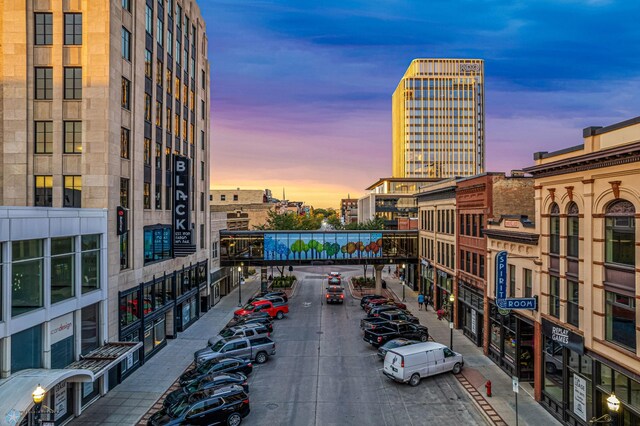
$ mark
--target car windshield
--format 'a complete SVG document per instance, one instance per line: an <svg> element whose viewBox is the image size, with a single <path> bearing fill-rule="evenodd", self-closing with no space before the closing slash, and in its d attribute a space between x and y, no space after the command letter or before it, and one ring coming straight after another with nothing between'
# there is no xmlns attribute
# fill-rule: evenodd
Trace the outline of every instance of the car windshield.
<svg viewBox="0 0 640 426"><path fill-rule="evenodd" d="M397 348L398 347L402 345L402 343L398 341L391 341L384 345L384 346L389 349Z"/></svg>
<svg viewBox="0 0 640 426"><path fill-rule="evenodd" d="M229 337L234 336L235 332L235 331L231 329L227 329L223 331L222 331L219 335L226 338Z"/></svg>
<svg viewBox="0 0 640 426"><path fill-rule="evenodd" d="M189 394L193 393L199 389L199 385L196 383L195 383L188 385L186 388L186 393Z"/></svg>
<svg viewBox="0 0 640 426"><path fill-rule="evenodd" d="M226 342L223 340L219 340L211 346L211 350L214 352L219 352L222 348Z"/></svg>
<svg viewBox="0 0 640 426"><path fill-rule="evenodd" d="M180 416L188 409L190 405L187 400L186 398L178 404L175 405L167 409L167 413L170 417L175 418Z"/></svg>
<svg viewBox="0 0 640 426"><path fill-rule="evenodd" d="M250 304L246 304L243 308L244 310L249 311L253 311L255 307L253 304L249 303Z"/></svg>

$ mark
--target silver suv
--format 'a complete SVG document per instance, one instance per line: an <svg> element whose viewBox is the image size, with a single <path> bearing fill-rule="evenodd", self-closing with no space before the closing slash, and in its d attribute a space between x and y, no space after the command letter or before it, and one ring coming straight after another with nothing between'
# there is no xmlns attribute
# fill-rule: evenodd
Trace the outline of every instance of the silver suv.
<svg viewBox="0 0 640 426"><path fill-rule="evenodd" d="M270 337L270 334L267 328L263 324L258 323L254 324L248 324L236 326L224 329L216 336L209 339L208 343L211 345L222 339L227 339L235 337L245 337L251 339L258 337Z"/></svg>

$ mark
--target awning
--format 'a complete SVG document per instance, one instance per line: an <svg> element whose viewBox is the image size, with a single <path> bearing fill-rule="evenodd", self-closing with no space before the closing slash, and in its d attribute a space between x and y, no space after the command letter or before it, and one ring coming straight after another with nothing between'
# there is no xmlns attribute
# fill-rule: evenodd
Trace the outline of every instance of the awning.
<svg viewBox="0 0 640 426"><path fill-rule="evenodd" d="M130 354L142 346L142 342L113 342L105 345L92 351L64 369L31 369L23 370L11 375L9 378L0 380L0 419L8 424L17 424L31 409L33 405L32 393L39 384L47 392L53 389L57 384L65 381L72 382L92 382L102 376L113 366L122 361Z"/></svg>

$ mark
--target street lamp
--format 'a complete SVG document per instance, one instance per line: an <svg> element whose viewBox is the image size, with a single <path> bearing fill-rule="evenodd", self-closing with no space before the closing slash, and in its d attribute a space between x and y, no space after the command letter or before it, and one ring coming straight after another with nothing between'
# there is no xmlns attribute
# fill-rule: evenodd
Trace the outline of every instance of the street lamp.
<svg viewBox="0 0 640 426"><path fill-rule="evenodd" d="M455 296L452 294L449 295L450 309L449 313L450 325L449 323L450 329L450 348L452 351L453 347L453 330L454 326L453 319L453 311L455 299Z"/></svg>
<svg viewBox="0 0 640 426"><path fill-rule="evenodd" d="M405 281L403 281L405 280L401 281L402 289L402 301L404 302L406 301L405 294Z"/></svg>
<svg viewBox="0 0 640 426"><path fill-rule="evenodd" d="M38 384L37 388L33 391L32 396L34 404L34 420L36 424L40 424L41 407L43 402L46 391Z"/></svg>
<svg viewBox="0 0 640 426"><path fill-rule="evenodd" d="M613 392L607 399L607 404L609 413L597 418L593 417L593 418L589 420L589 424L602 424L617 425L617 414L619 410L620 406L620 402Z"/></svg>
<svg viewBox="0 0 640 426"><path fill-rule="evenodd" d="M238 303L238 307L240 307L242 306L242 302L241 289L242 279L241 275L242 267L239 266L237 269L239 278L239 286L238 291L239 296Z"/></svg>

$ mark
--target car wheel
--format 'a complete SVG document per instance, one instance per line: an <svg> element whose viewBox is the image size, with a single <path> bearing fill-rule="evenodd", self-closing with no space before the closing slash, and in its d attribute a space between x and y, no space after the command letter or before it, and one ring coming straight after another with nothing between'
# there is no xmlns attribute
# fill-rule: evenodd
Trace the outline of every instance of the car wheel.
<svg viewBox="0 0 640 426"><path fill-rule="evenodd" d="M410 377L409 384L414 387L418 385L419 385L421 379L418 373L415 373Z"/></svg>
<svg viewBox="0 0 640 426"><path fill-rule="evenodd" d="M460 363L456 363L453 368L452 371L454 374L459 374L461 372L461 368L462 368Z"/></svg>
<svg viewBox="0 0 640 426"><path fill-rule="evenodd" d="M556 372L556 368L554 364L550 362L547 362L546 365L546 372L549 374L555 374Z"/></svg>
<svg viewBox="0 0 640 426"><path fill-rule="evenodd" d="M276 315L276 318L279 320L283 319L284 315L282 311L278 311Z"/></svg>
<svg viewBox="0 0 640 426"><path fill-rule="evenodd" d="M423 342L427 342L428 338L428 336L423 334L423 335L420 336L420 341Z"/></svg>
<svg viewBox="0 0 640 426"><path fill-rule="evenodd" d="M266 354L267 353L261 352L257 354L255 360L257 364L262 364L266 362L268 358Z"/></svg>
<svg viewBox="0 0 640 426"><path fill-rule="evenodd" d="M233 413L227 418L227 422L226 422L228 426L236 426L240 425L242 421L242 416L238 413Z"/></svg>

